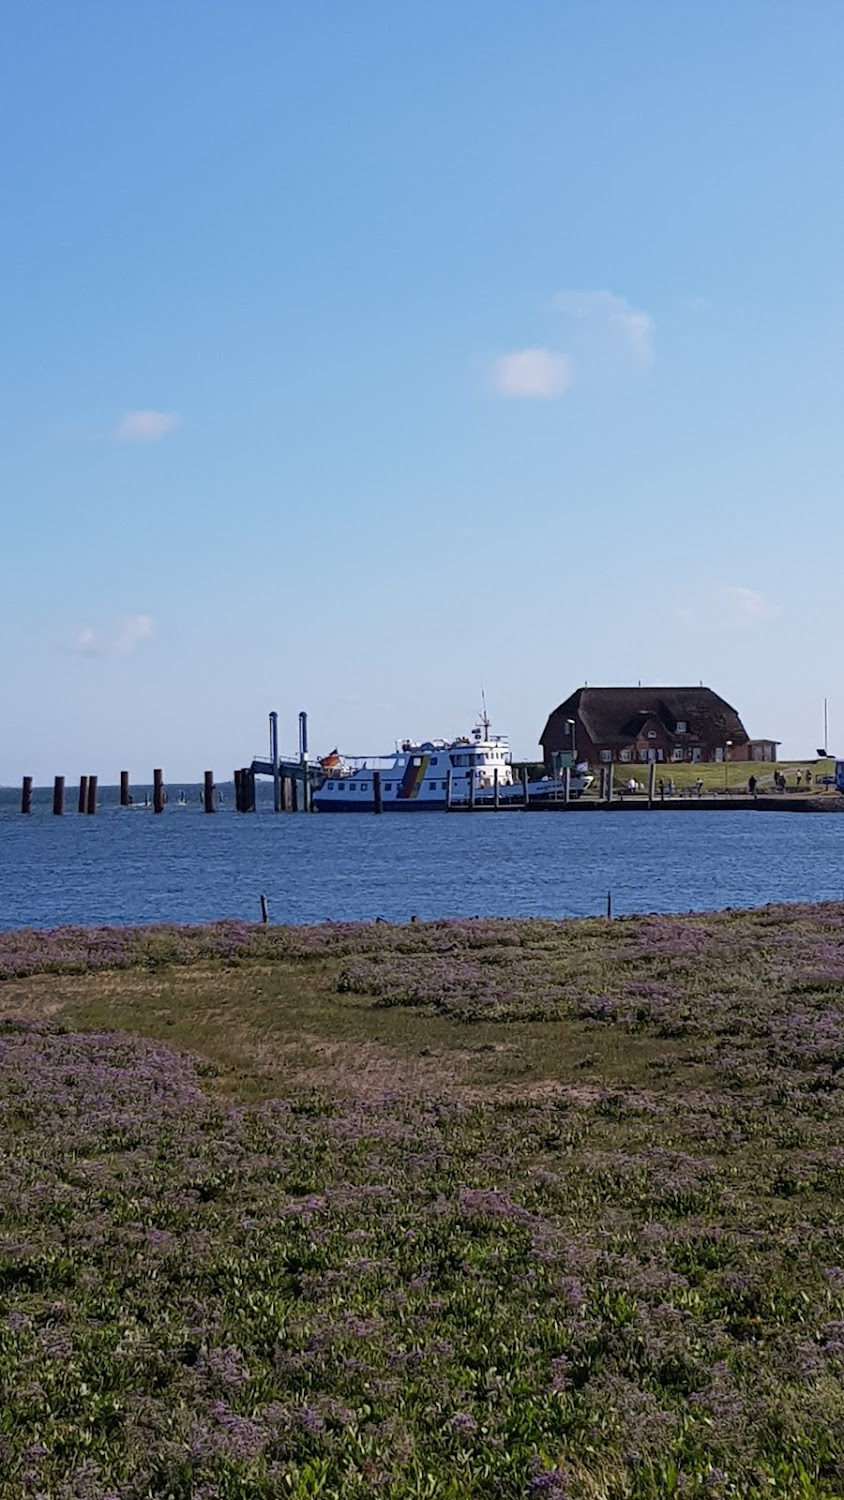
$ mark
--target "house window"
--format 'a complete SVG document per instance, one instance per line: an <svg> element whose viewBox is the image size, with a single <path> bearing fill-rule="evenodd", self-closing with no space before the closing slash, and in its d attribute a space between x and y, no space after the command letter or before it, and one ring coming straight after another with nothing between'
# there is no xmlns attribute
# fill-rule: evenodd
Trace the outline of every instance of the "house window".
<svg viewBox="0 0 844 1500"><path fill-rule="evenodd" d="M677 721L676 730L677 734L685 734L687 731L687 721Z"/></svg>
<svg viewBox="0 0 844 1500"><path fill-rule="evenodd" d="M600 752L600 760L604 763L611 763L612 759L612 751L608 749L602 749Z"/></svg>
<svg viewBox="0 0 844 1500"><path fill-rule="evenodd" d="M628 750L622 750L620 754L620 758L621 762L625 763L629 763L631 759L631 752Z"/></svg>
<svg viewBox="0 0 844 1500"><path fill-rule="evenodd" d="M702 759L702 747L692 747L690 758L693 763L699 763Z"/></svg>
<svg viewBox="0 0 844 1500"><path fill-rule="evenodd" d="M676 762L682 762L684 753L682 747L677 746L673 749L672 756L672 760Z"/></svg>
<svg viewBox="0 0 844 1500"><path fill-rule="evenodd" d="M655 739L657 736L657 732L652 730L647 732L647 737L650 739Z"/></svg>
<svg viewBox="0 0 844 1500"><path fill-rule="evenodd" d="M651 752L647 749L643 749L639 751L639 758L640 762L644 763L648 762L651 756Z"/></svg>

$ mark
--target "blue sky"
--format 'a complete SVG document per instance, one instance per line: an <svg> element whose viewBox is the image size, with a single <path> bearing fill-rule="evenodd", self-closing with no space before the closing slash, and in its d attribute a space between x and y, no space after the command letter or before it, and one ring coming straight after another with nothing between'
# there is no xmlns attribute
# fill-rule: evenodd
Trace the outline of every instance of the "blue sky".
<svg viewBox="0 0 844 1500"><path fill-rule="evenodd" d="M503 3L493 0L315 4L42 0L5 7L0 22L0 137L3 143L0 632L0 781L85 772L196 779L210 766L221 779L263 747L268 709L280 710L283 744L294 746L298 709L309 709L314 750L384 751L399 737L465 733L485 692L494 724L520 755L534 754L547 713L579 683L708 683L737 706L750 733L778 737L786 754L810 754L821 741L823 696L829 696L832 745L844 743L836 629L844 436L844 211L840 189L844 10L839 3Z"/></svg>

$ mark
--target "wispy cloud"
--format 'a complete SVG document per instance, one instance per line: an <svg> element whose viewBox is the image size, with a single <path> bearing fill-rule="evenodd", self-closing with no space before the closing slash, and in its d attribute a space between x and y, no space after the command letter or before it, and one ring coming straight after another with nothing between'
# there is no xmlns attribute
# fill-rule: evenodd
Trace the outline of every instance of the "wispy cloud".
<svg viewBox="0 0 844 1500"><path fill-rule="evenodd" d="M102 657L128 655L154 634L153 618L144 614L136 614L124 618L111 630L97 630L85 625L75 632L69 648L77 654Z"/></svg>
<svg viewBox="0 0 844 1500"><path fill-rule="evenodd" d="M700 594L698 598L687 602L676 612L678 620L697 635L746 630L760 626L776 616L778 611L774 603L761 593L745 586L731 585Z"/></svg>
<svg viewBox="0 0 844 1500"><path fill-rule="evenodd" d="M492 384L495 391L504 397L517 398L549 399L561 394L571 383L572 374L570 362L567 357L542 348L530 348L503 355L495 360L492 370Z"/></svg>
<svg viewBox="0 0 844 1500"><path fill-rule="evenodd" d="M592 346L594 351L624 359L643 369L650 367L654 359L654 322L649 314L632 306L625 298L606 290L591 291L565 291L554 297L554 306L578 327L583 341Z"/></svg>
<svg viewBox="0 0 844 1500"><path fill-rule="evenodd" d="M159 441L181 424L179 413L148 409L127 411L123 415L113 431L114 440L123 443L151 443Z"/></svg>

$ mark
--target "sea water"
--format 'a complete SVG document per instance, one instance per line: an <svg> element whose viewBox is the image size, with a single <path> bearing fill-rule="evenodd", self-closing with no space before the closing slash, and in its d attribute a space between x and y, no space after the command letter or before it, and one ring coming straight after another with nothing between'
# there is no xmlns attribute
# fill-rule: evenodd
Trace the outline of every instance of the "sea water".
<svg viewBox="0 0 844 1500"><path fill-rule="evenodd" d="M272 923L482 916L580 916L604 914L609 891L614 914L703 910L778 902L844 899L844 817L737 811L601 814L518 813L274 815L264 785L256 814L235 814L232 787L222 788L224 801L213 816L203 815L199 787L170 787L168 806L159 817L143 806L143 788L131 809L119 809L116 788L101 788L97 816L80 816L75 809L75 790L68 787L68 811L61 819L51 815L52 789L36 789L31 816L20 815L20 790L0 790L0 927L206 921L226 917L260 920L260 895L266 895Z"/></svg>

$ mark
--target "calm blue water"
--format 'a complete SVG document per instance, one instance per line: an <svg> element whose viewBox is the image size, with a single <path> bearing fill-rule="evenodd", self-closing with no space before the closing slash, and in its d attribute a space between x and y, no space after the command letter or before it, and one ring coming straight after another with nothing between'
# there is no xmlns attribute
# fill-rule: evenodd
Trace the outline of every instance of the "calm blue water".
<svg viewBox="0 0 844 1500"><path fill-rule="evenodd" d="M844 899L844 815L802 816L748 812L603 815L515 814L386 816L356 815L275 816L265 803L271 789L263 785L258 814L240 817L232 810L233 791L224 787L225 805L213 818L202 815L198 787L185 788L189 803L178 806L179 787L169 787L171 802L159 818L140 807L121 811L114 788L102 788L100 812L93 818L79 816L69 788L70 811L61 819L51 817L51 789L37 791L31 817L19 815L20 791L0 791L0 929L29 925L194 922L230 916L258 921L260 893L268 895L271 921L297 923L382 917L392 920L480 915L599 915L611 889L614 912L699 910L782 901Z"/></svg>

